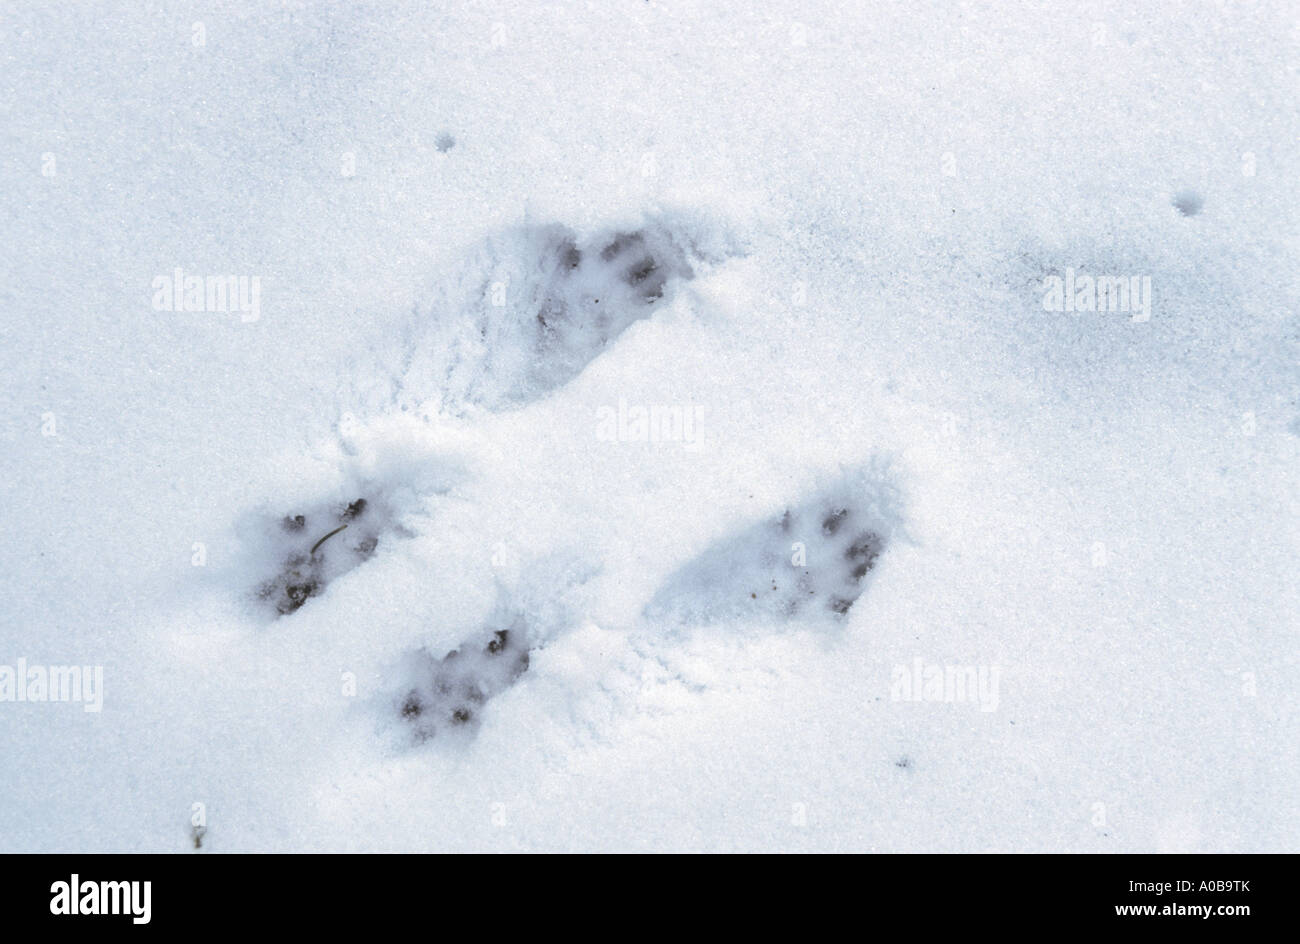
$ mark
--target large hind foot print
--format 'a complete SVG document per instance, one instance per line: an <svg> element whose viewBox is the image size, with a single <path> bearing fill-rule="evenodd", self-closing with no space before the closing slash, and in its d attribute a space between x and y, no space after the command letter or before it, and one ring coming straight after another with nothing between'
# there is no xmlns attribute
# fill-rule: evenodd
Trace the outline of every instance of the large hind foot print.
<svg viewBox="0 0 1300 944"><path fill-rule="evenodd" d="M389 364L373 373L374 389L361 396L376 408L387 409L394 401L404 410L428 411L431 406L457 415L471 405L494 412L522 407L569 383L631 326L670 302L681 285L695 278L701 267L720 263L740 250L704 223L653 219L636 226L582 235L561 224L524 227L493 235L465 265L463 271L439 284L435 298L418 308L399 348L386 354Z"/></svg>
<svg viewBox="0 0 1300 944"><path fill-rule="evenodd" d="M897 524L897 502L892 488L878 478L856 477L717 543L672 575L645 609L646 618L699 625L738 617L775 622L818 617L841 619L856 602Z"/></svg>
<svg viewBox="0 0 1300 944"><path fill-rule="evenodd" d="M684 249L663 228L651 227L582 240L570 229L557 225L526 231L520 240L533 261L522 275L495 281L488 286L475 334L485 342L481 364L466 365L475 374L466 391L467 399L494 410L530 402L569 382L636 321L647 318L679 283L695 276Z"/></svg>
<svg viewBox="0 0 1300 944"><path fill-rule="evenodd" d="M293 511L276 520L264 522L264 535L284 564L279 572L257 588L257 596L283 615L295 612L311 598L321 595L330 582L357 567L375 553L381 542L409 534L396 523L391 510L373 499L359 497L349 502L336 502Z"/></svg>
<svg viewBox="0 0 1300 944"><path fill-rule="evenodd" d="M643 230L602 237L579 247L573 233L556 227L542 237L543 271L548 271L535 318L536 326L529 344L535 355L529 370L528 387L541 393L567 382L634 322L649 316L675 282L692 278L694 273L683 252L664 231Z"/></svg>

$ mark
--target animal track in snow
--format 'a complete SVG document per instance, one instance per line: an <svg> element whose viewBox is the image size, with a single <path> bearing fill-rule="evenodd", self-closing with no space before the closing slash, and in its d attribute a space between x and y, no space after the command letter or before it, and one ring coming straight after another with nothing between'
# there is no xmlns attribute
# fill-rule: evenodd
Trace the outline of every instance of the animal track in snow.
<svg viewBox="0 0 1300 944"><path fill-rule="evenodd" d="M491 625L440 659L423 649L411 656L410 687L400 703L400 715L412 728L417 741L427 740L442 732L456 728L471 729L477 725L482 705L510 686L529 666L529 629L521 615Z"/></svg>
<svg viewBox="0 0 1300 944"><path fill-rule="evenodd" d="M885 548L896 518L894 493L885 483L862 476L844 481L832 489L719 542L672 575L645 609L646 617L684 623L709 623L738 616L779 622L824 614L838 619L848 612L865 588L865 580Z"/></svg>
<svg viewBox="0 0 1300 944"><path fill-rule="evenodd" d="M704 265L719 263L740 251L713 227L679 218L655 218L636 225L583 236L561 224L521 227L492 235L455 275L437 284L432 300L417 307L395 348L379 354L383 363L363 370L361 399L368 408L428 411L428 407L459 414L471 405L494 411L523 407L571 381L635 322L649 317Z"/></svg>
<svg viewBox="0 0 1300 944"><path fill-rule="evenodd" d="M319 596L331 581L356 567L374 554L381 541L391 534L406 534L392 519L391 511L364 497L349 502L315 506L305 511L291 512L276 522L268 522L265 530L268 540L279 549L283 564L282 571L259 587L257 597L270 603L281 616L296 611L311 597Z"/></svg>
<svg viewBox="0 0 1300 944"><path fill-rule="evenodd" d="M470 336L461 340L460 352L474 354L455 363L448 378L450 388L462 390L466 399L496 410L531 401L570 381L635 321L648 317L678 282L695 276L684 252L667 231L656 227L614 234L580 242L573 231L558 225L526 231L519 237L529 266L523 273L495 272L498 277L484 285L482 301L469 328Z"/></svg>
<svg viewBox="0 0 1300 944"><path fill-rule="evenodd" d="M506 593L482 624L452 649L425 646L407 655L395 709L417 743L456 732L469 733L476 731L488 702L514 684L528 670L532 653L573 628L582 586L597 572L596 566L582 554L555 553L530 560L518 577L497 585Z"/></svg>
<svg viewBox="0 0 1300 944"><path fill-rule="evenodd" d="M311 599L322 595L329 584L405 538L412 537L416 517L430 512L432 503L464 481L473 450L472 439L447 428L433 428L419 420L399 415L342 431L339 442L320 444L324 454L280 474L281 482L267 487L268 496L306 488L313 499L291 503L273 496L235 524L245 550L241 571L260 602L279 615L294 613Z"/></svg>

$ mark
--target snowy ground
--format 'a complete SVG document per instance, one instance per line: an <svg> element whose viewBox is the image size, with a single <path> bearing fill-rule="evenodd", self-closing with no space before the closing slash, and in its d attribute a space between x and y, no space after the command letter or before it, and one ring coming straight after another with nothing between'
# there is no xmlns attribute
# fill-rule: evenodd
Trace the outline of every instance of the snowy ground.
<svg viewBox="0 0 1300 944"><path fill-rule="evenodd" d="M3 517L0 700L0 850L748 850L1295 851L1300 844L1297 668L1300 417L1297 260L1300 21L1290 3L672 3L88 4L8 3L0 15ZM1150 284L1147 311L1048 311L1045 288L1068 272ZM162 294L178 267L185 276L243 276L247 311L195 311ZM22 667L101 667L103 702L40 701Z"/></svg>

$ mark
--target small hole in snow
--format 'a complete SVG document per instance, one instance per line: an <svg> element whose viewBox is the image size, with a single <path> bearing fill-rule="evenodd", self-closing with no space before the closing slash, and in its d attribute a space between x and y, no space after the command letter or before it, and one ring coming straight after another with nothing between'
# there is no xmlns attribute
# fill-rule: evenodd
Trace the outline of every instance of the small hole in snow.
<svg viewBox="0 0 1300 944"><path fill-rule="evenodd" d="M1187 190L1179 193L1173 198L1172 205L1185 217L1195 216L1201 211L1203 204L1202 196L1193 191Z"/></svg>

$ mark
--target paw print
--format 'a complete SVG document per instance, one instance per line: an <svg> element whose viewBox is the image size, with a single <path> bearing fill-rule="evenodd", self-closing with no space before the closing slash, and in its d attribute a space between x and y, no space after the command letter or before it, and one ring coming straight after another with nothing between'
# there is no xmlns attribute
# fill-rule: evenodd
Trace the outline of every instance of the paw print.
<svg viewBox="0 0 1300 944"><path fill-rule="evenodd" d="M269 531L268 538L279 549L283 567L276 576L266 581L258 589L256 596L272 605L279 614L286 615L299 609L311 598L320 595L331 581L353 569L375 553L383 536L396 530L388 516L363 496L350 502L313 507L310 511L286 514Z"/></svg>
<svg viewBox="0 0 1300 944"><path fill-rule="evenodd" d="M819 495L720 541L673 574L646 608L647 617L683 623L705 624L736 617L746 617L778 622L821 615L839 619L848 613L865 588L865 581L885 549L894 524L893 497L885 483L859 480L855 486L846 480L828 494Z"/></svg>

